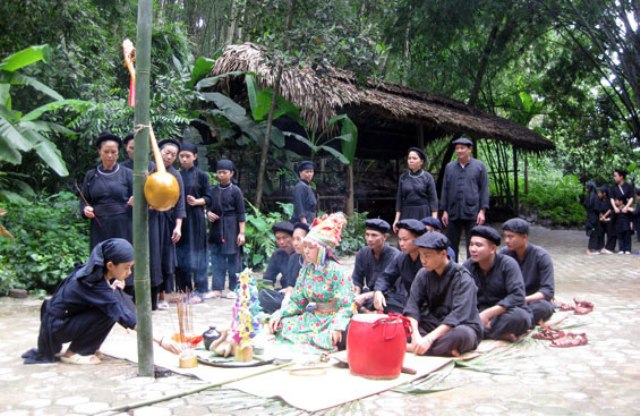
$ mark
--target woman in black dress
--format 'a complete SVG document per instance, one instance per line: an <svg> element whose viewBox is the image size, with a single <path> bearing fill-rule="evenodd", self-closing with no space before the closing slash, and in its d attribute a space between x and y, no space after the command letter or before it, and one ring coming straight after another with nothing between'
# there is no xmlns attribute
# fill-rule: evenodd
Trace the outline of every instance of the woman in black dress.
<svg viewBox="0 0 640 416"><path fill-rule="evenodd" d="M405 172L400 176L396 202L396 213L393 225L394 233L398 232L397 224L399 220L410 219L420 220L425 217L430 216L437 217L438 213L438 200L434 180L431 174L423 170L423 168L426 158L423 150L416 147L410 147L408 153L407 158L407 162L409 170Z"/></svg>
<svg viewBox="0 0 640 416"><path fill-rule="evenodd" d="M90 251L99 243L110 238L123 238L130 242L132 241L132 225L131 210L127 208L133 204L133 172L117 163L122 139L108 131L104 131L96 140L96 145L101 161L96 167L86 172L83 183L80 206L82 214L91 220L90 227Z"/></svg>
<svg viewBox="0 0 640 416"><path fill-rule="evenodd" d="M206 173L197 168L198 148L190 143L182 142L179 156L181 167L180 173L184 185L186 200L186 214L182 226L182 235L176 246L178 266L176 270L176 281L180 290L194 291L191 301L195 303L208 293L207 262L207 240L206 223L204 207L206 203L204 197L209 188L209 179ZM195 291L191 281L193 275Z"/></svg>

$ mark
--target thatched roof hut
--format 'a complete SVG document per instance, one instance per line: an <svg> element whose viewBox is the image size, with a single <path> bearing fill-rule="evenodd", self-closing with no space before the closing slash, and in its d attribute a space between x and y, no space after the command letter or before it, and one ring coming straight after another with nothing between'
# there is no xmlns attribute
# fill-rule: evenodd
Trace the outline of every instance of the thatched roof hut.
<svg viewBox="0 0 640 416"><path fill-rule="evenodd" d="M357 85L353 76L347 72L333 69L320 78L310 69L297 69L285 68L282 75L281 95L302 108L301 115L310 126L322 128L334 114L346 113L358 125L359 137L357 156L375 158L382 155L386 158L401 157L409 146L420 144L448 134L465 134L476 139L493 139L509 143L517 148L532 151L554 149L554 144L528 128L508 120L471 107L459 101L433 95L386 82L369 81L364 85ZM263 87L274 87L275 69L265 60L263 47L250 43L240 45L231 45L226 48L212 70L212 75L219 75L233 71L250 71L258 74L258 83Z"/></svg>

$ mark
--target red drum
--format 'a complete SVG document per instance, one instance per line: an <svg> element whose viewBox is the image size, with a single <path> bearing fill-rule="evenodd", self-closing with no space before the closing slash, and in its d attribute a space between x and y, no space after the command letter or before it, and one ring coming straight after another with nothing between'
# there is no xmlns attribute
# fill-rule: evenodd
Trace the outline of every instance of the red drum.
<svg viewBox="0 0 640 416"><path fill-rule="evenodd" d="M411 333L411 327L407 318L401 315L393 314L388 315L380 314L360 314L353 317L350 324L347 337L347 356L351 374L373 379L393 379L400 375L406 350L406 337Z"/></svg>

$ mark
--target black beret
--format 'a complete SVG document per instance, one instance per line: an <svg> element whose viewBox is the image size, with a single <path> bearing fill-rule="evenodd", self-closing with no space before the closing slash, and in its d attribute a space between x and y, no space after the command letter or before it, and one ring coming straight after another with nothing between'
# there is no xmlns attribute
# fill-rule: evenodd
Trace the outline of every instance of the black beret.
<svg viewBox="0 0 640 416"><path fill-rule="evenodd" d="M421 235L425 233L426 231L425 225L420 221L413 219L405 219L397 222L396 226L400 229L405 229L414 233L414 234Z"/></svg>
<svg viewBox="0 0 640 416"><path fill-rule="evenodd" d="M159 149L161 149L166 146L168 145L172 145L177 147L178 151L178 153L181 149L181 145L177 140L173 139L164 139L158 143Z"/></svg>
<svg viewBox="0 0 640 416"><path fill-rule="evenodd" d="M417 147L410 147L407 152L407 154L411 152L413 152L417 153L421 160L424 161L426 160L426 157L424 152L423 149L421 149Z"/></svg>
<svg viewBox="0 0 640 416"><path fill-rule="evenodd" d="M314 170L315 168L315 166L313 162L311 161L300 161L298 165L297 172L299 173L305 170Z"/></svg>
<svg viewBox="0 0 640 416"><path fill-rule="evenodd" d="M225 159L222 159L217 161L216 167L216 171L221 170L226 170L233 171L235 170L233 162L229 160Z"/></svg>
<svg viewBox="0 0 640 416"><path fill-rule="evenodd" d="M470 237L477 236L484 238L492 242L496 245L500 245L501 241L500 234L494 229L488 226L479 225L481 226L476 226L472 228L470 233Z"/></svg>
<svg viewBox="0 0 640 416"><path fill-rule="evenodd" d="M297 229L301 229L305 231L307 233L309 232L310 228L309 224L300 222L298 222L294 224L294 232L296 228Z"/></svg>
<svg viewBox="0 0 640 416"><path fill-rule="evenodd" d="M291 222L287 221L283 221L275 224L272 227L272 231L273 233L280 232L278 231L289 233L287 234L292 235L294 230L294 226Z"/></svg>
<svg viewBox="0 0 640 416"><path fill-rule="evenodd" d="M119 137L112 133L108 130L104 130L95 140L95 146L99 149L104 141L113 141L117 143L119 147L122 145L122 141Z"/></svg>
<svg viewBox="0 0 640 416"><path fill-rule="evenodd" d="M607 193L609 192L609 188L606 186L601 186L599 189L599 191L603 193Z"/></svg>
<svg viewBox="0 0 640 416"><path fill-rule="evenodd" d="M503 231L510 231L519 234L524 234L529 235L529 223L525 220L518 218L513 218L503 223L502 228Z"/></svg>
<svg viewBox="0 0 640 416"><path fill-rule="evenodd" d="M430 226L439 230L443 230L443 226L440 220L431 216L429 216L424 218L420 221L426 226Z"/></svg>
<svg viewBox="0 0 640 416"><path fill-rule="evenodd" d="M388 222L385 221L381 219L369 219L365 221L365 229L369 229L383 233L387 233L390 231L391 227Z"/></svg>
<svg viewBox="0 0 640 416"><path fill-rule="evenodd" d="M198 149L197 146L191 143L185 142L183 142L181 146L181 151L186 151L196 154L198 153Z"/></svg>
<svg viewBox="0 0 640 416"><path fill-rule="evenodd" d="M447 237L440 233L430 232L419 237L414 240L414 245L418 247L439 250L446 250L449 245L449 241Z"/></svg>
<svg viewBox="0 0 640 416"><path fill-rule="evenodd" d="M129 141L133 140L135 136L135 134L132 130L132 132L127 133L123 141L123 145L125 146L127 145Z"/></svg>
<svg viewBox="0 0 640 416"><path fill-rule="evenodd" d="M472 142L469 138L462 136L461 137L453 141L452 142L453 145L462 144L462 145L473 146L473 140Z"/></svg>

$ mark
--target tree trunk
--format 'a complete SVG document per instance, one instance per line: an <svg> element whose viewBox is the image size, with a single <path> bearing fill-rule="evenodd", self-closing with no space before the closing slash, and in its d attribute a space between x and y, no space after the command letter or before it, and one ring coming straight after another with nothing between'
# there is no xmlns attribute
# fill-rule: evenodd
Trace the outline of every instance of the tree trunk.
<svg viewBox="0 0 640 416"><path fill-rule="evenodd" d="M487 69L491 53L494 46L498 31L498 27L494 26L491 31L484 49L482 57L467 104L473 107L477 102L483 79ZM448 146L445 153L440 169L436 186L436 189L441 190L442 188L444 177L444 172L447 164L450 162L454 152L454 146ZM460 136L459 133L452 138L454 139ZM476 146L474 146L474 151L476 151Z"/></svg>
<svg viewBox="0 0 640 416"><path fill-rule="evenodd" d="M235 32L236 28L237 14L236 0L231 0L231 8L230 12L231 20L228 28L227 35L226 44L229 45L233 44Z"/></svg>
<svg viewBox="0 0 640 416"><path fill-rule="evenodd" d="M355 208L354 182L354 171L353 166L355 162L355 158L347 167L347 177L348 197L347 201L346 212L348 216L352 216L354 214Z"/></svg>
<svg viewBox="0 0 640 416"><path fill-rule="evenodd" d="M261 154L257 179L255 199L253 204L260 210L262 199L265 173L271 134L273 118L276 106L276 98L280 92L280 85L284 63L279 59L276 69L276 74L274 82L274 89L270 107L264 139ZM290 30L294 13L296 8L296 0L291 0L291 6L287 21L285 28L284 41L284 48L283 52L287 53L289 45L289 40L288 31Z"/></svg>
<svg viewBox="0 0 640 416"><path fill-rule="evenodd" d="M146 201L143 190L148 168L149 128L143 128L136 133L135 142L134 165L134 198L136 202L133 207L133 227L134 259L137 266L134 277L136 299L138 366L139 376L150 377L154 375L153 337L151 313L151 291L149 261L148 217ZM136 83L135 126L148 126L150 122L149 98L150 94L151 41L153 5L152 0L139 0L138 7L136 53Z"/></svg>

